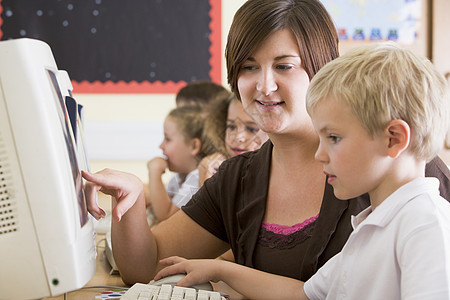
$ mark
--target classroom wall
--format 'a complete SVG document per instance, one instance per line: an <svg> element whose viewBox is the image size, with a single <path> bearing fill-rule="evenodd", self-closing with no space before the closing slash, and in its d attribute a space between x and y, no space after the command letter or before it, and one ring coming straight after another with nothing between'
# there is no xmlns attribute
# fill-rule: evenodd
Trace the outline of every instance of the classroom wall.
<svg viewBox="0 0 450 300"><path fill-rule="evenodd" d="M450 0L434 0L432 7L433 14L432 23L432 61L443 75L447 74L447 79L450 86L450 21L449 17L450 13ZM441 152L440 156L450 167L450 129L447 137L446 146Z"/></svg>
<svg viewBox="0 0 450 300"><path fill-rule="evenodd" d="M146 162L156 155L162 155L158 147L162 139L162 123L169 110L175 107L175 94L75 94L76 99L85 106L85 132L87 143L88 154L90 158L91 171L95 172L107 167L121 170L133 173L140 177L143 181L147 181L147 173ZM450 24L448 17L450 10L450 0L434 0L432 8L433 51L432 56L441 73L450 72L450 56L448 50L450 46ZM222 0L222 57L224 57L224 50L228 30L235 12L246 0ZM222 81L224 86L228 87L226 80L226 69L224 61L222 67ZM450 165L450 155L449 150L443 150L442 155ZM340 50L345 51L350 45L342 45ZM425 0L424 7L429 7L427 2L432 0ZM430 11L424 11L426 16L430 15ZM425 52L423 46L419 52Z"/></svg>

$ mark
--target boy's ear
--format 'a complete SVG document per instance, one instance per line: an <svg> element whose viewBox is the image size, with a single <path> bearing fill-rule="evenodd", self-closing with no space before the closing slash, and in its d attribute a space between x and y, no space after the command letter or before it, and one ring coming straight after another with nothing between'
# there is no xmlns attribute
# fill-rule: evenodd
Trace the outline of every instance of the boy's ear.
<svg viewBox="0 0 450 300"><path fill-rule="evenodd" d="M400 154L408 148L410 141L410 126L403 120L399 119L390 121L385 130L385 134L388 138L388 146L387 151L389 156L393 158L397 158Z"/></svg>
<svg viewBox="0 0 450 300"><path fill-rule="evenodd" d="M191 152L193 156L195 156L200 152L202 144L200 139L199 138L195 138L193 139L192 139L190 143L191 143Z"/></svg>

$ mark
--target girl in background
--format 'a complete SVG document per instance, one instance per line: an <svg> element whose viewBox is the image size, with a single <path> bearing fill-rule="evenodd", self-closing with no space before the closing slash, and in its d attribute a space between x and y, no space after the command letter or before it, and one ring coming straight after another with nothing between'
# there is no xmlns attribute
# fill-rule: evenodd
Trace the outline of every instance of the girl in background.
<svg viewBox="0 0 450 300"><path fill-rule="evenodd" d="M259 149L268 138L267 134L259 129L257 125L248 115L245 111L240 101L236 98L234 94L230 93L228 95L224 94L220 95L206 106L205 111L206 118L203 136L209 143L204 143L203 148L205 152L213 153L203 158L199 165L199 185L201 186L205 180L211 177L218 169L220 165L224 160L249 151L253 151Z"/></svg>
<svg viewBox="0 0 450 300"><path fill-rule="evenodd" d="M164 122L164 139L160 146L166 158L156 157L147 163L149 179L146 189L146 206L151 208L158 222L166 219L177 211L182 205L186 204L191 197L198 189L198 168L199 161L209 152L201 152L203 142L202 135L204 121L201 114L201 108L198 106L186 106L173 109L170 111ZM163 183L162 176L167 169L175 173L166 186Z"/></svg>

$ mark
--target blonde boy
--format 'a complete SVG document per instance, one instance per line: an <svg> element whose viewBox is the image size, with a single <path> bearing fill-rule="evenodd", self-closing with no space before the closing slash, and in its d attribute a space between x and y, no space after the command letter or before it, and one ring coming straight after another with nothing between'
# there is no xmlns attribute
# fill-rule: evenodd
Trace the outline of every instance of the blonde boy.
<svg viewBox="0 0 450 300"><path fill-rule="evenodd" d="M176 257L166 259L164 263L171 265L157 274L156 279L174 273L187 273L186 277L179 284L189 285L208 280L223 281L248 298L269 299L450 299L450 205L439 193L439 181L435 178L425 178L425 163L437 155L443 145L446 132L449 126L449 99L445 80L435 69L429 61L391 43L372 44L356 49L329 63L318 72L311 82L307 97L307 108L320 141L315 158L322 163L329 184L333 186L335 195L343 201L365 193L369 193L371 206L351 219L354 230L341 252L330 260L304 284L295 279L274 275L232 263L216 260L186 260Z"/></svg>
<svg viewBox="0 0 450 300"><path fill-rule="evenodd" d="M307 108L320 139L320 144L315 158L323 163L328 182L333 186L335 195L340 199L348 199L367 192L370 196L371 206L352 219L354 229L342 251L321 268L304 286L306 294L310 299L337 299L342 297L349 299L450 299L450 206L446 200L439 196L439 181L435 178L424 178L425 163L435 157L442 147L449 124L449 100L445 80L435 69L429 61L391 43L383 43L359 48L325 66L312 80L307 97Z"/></svg>

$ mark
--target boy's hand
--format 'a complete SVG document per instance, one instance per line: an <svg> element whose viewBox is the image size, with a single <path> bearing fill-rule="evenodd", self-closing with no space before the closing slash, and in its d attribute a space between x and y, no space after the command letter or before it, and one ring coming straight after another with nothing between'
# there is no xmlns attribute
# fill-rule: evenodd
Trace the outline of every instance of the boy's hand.
<svg viewBox="0 0 450 300"><path fill-rule="evenodd" d="M219 260L211 259L189 260L180 257L175 256L160 260L160 264L168 266L156 273L155 281L168 276L176 274L186 274L186 277L179 281L176 285L187 287L211 281L215 282L219 281L218 274L220 274L220 264L225 262Z"/></svg>

